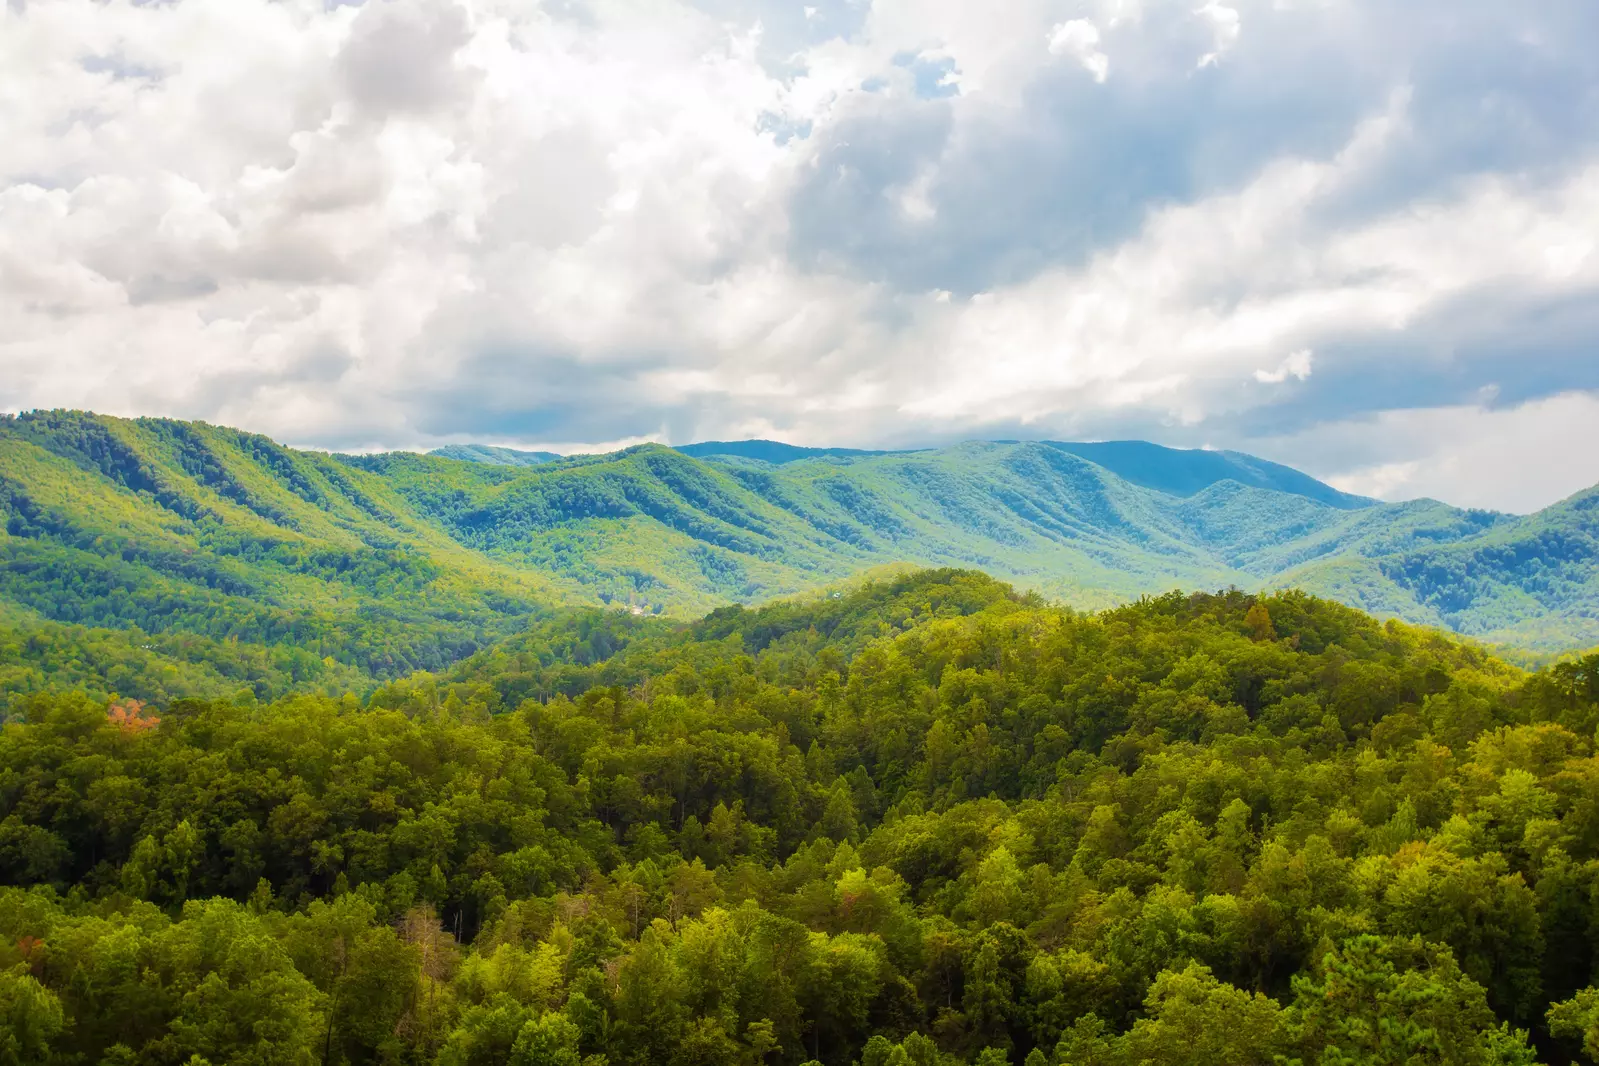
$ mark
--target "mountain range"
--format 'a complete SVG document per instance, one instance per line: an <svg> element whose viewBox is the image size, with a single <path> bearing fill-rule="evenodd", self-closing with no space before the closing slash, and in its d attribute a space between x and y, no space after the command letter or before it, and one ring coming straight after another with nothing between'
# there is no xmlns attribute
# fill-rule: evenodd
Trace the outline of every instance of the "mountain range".
<svg viewBox="0 0 1599 1066"><path fill-rule="evenodd" d="M1173 450L1142 442L1081 443L990 441L899 453L803 448L766 441L712 442L675 448L649 444L602 455L566 456L466 444L424 454L341 455L287 448L259 435L203 423L49 410L0 419L0 626L13 633L74 632L68 664L99 656L170 656L215 665L237 648L239 677L323 678L330 685L444 666L561 604L628 606L636 613L682 615L829 586L884 564L973 567L1086 610L1175 589L1298 587L1368 611L1525 649L1562 650L1599 644L1599 490L1589 490L1529 517L1460 509L1430 499L1390 504L1343 493L1296 470L1240 453Z"/></svg>

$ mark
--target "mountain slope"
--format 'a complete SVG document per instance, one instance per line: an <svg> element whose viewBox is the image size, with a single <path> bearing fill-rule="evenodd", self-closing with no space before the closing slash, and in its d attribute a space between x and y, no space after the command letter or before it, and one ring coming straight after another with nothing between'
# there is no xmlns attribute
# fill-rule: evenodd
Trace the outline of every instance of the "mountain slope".
<svg viewBox="0 0 1599 1066"><path fill-rule="evenodd" d="M1428 499L1389 505L1343 494L1294 471L1245 456L1157 448L1017 442L976 442L923 452L786 454L779 463L721 451L698 462L681 450L648 445L609 456L575 457L521 472L448 472L401 455L349 460L381 472L419 513L438 521L463 543L521 563L576 576L606 598L694 606L788 593L883 561L975 566L1080 606L1097 607L1169 588L1302 586L1383 615L1533 647L1556 648L1599 641L1589 615L1599 596L1586 571L1594 516L1577 501L1533 518L1460 510ZM1100 456L1146 484L1134 481L1079 453Z"/></svg>
<svg viewBox="0 0 1599 1066"><path fill-rule="evenodd" d="M436 522L463 544L500 558L569 574L608 597L698 607L792 592L884 562L975 565L1086 606L1102 606L1175 585L1202 587L1247 580L1248 576L1188 542L1168 503L1079 458L1040 444L970 444L932 452L799 459L779 467L733 456L704 462L665 447L647 445L606 456L574 458L514 472L494 466L451 467L442 460L397 454L346 460L385 479L418 513Z"/></svg>
<svg viewBox="0 0 1599 1066"><path fill-rule="evenodd" d="M821 457L854 457L896 454L890 451L843 448L827 448L805 447L763 439L736 441L710 441L677 446L673 449L698 458L729 456L758 460L779 465L801 459Z"/></svg>
<svg viewBox="0 0 1599 1066"><path fill-rule="evenodd" d="M0 919L13 1063L368 1063L907 1066L1447 1063L1456 1066L1574 1062L1595 997L1593 737L1599 718L1599 656L1528 676L1478 648L1302 595L1168 594L1094 615L1040 604L978 573L935 571L673 625L616 611L568 610L439 674L402 678L357 698L304 695L262 706L216 699L140 709L59 691L30 700L0 732ZM1376 1032L1381 1054L1331 1054Z"/></svg>
<svg viewBox="0 0 1599 1066"><path fill-rule="evenodd" d="M1085 443L1047 442L1051 446L1087 459L1137 485L1172 495L1187 497L1219 483L1226 482L1298 495L1345 510L1372 506L1378 501L1344 493L1299 471L1246 454L1228 451L1170 449L1139 440Z"/></svg>
<svg viewBox="0 0 1599 1066"><path fill-rule="evenodd" d="M293 450L238 430L158 419L123 420L72 412L36 412L0 423L0 624L50 624L233 640L264 649L293 649L378 676L444 664L522 626L529 615L554 604L624 604L646 613L690 613L817 588L885 563L974 567L1080 607L1097 608L1168 590L1302 586L1378 614L1550 650L1598 641L1594 495L1586 494L1530 518L1458 510L1430 500L1390 505L1348 496L1287 468L1231 453L1181 452L1149 446L979 441L925 452L771 452L781 462L724 451L702 457L652 444L603 455L521 460L467 447L468 460L403 452L351 457ZM317 668L274 666L263 679Z"/></svg>
<svg viewBox="0 0 1599 1066"><path fill-rule="evenodd" d="M1297 586L1379 614L1390 614L1502 643L1537 648L1599 645L1599 491L1596 487L1539 512L1522 518L1475 518L1480 512L1456 512L1485 527L1474 535L1429 544L1416 537L1401 545L1393 538L1363 544L1363 557L1308 564L1277 575L1272 584Z"/></svg>
<svg viewBox="0 0 1599 1066"><path fill-rule="evenodd" d="M438 457L506 466L532 466L561 458L557 453L541 451L527 451L510 448L476 444L440 446L427 454Z"/></svg>
<svg viewBox="0 0 1599 1066"><path fill-rule="evenodd" d="M557 597L547 579L534 572L495 564L463 547L417 516L383 483L323 454L289 450L256 435L201 424L152 419L120 420L73 412L42 412L0 421L0 598L51 622L157 633L177 632L264 646L288 646L383 676L443 664L516 627L517 620Z"/></svg>
<svg viewBox="0 0 1599 1066"><path fill-rule="evenodd" d="M865 453L746 443L748 450L717 443L674 451L706 450L704 462L691 463L653 445L607 456L564 459L512 479L466 522L451 522L455 539L552 570L592 567L591 583L629 599L703 606L720 598L757 599L802 588L883 561L975 566L1084 607L1101 606L1172 587L1305 587L1378 614L1524 646L1550 649L1599 643L1599 581L1593 577L1596 517L1590 493L1528 518L1454 508L1430 499L1391 505L1345 494L1289 468L1240 454L1173 450L1138 442L1095 444L976 442L930 451ZM420 513L440 517L416 488L394 482Z"/></svg>

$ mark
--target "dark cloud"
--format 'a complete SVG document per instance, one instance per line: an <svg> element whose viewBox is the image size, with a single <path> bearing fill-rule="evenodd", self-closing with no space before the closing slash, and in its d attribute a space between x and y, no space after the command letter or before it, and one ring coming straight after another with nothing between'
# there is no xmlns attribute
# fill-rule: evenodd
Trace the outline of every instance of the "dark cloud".
<svg viewBox="0 0 1599 1066"><path fill-rule="evenodd" d="M0 174L0 323L6 403L135 406L239 422L306 442L348 446L478 437L529 444L772 435L819 444L921 446L974 437L1129 438L1308 455L1318 470L1413 463L1436 425L1436 452L1459 451L1474 417L1532 438L1509 413L1552 411L1575 426L1586 407L1547 399L1599 387L1599 201L1583 187L1599 157L1599 8L1587 0L1514 5L1455 0L1253 0L1032 3L878 0L691 0L630 7L570 0L535 5L415 0L300 5L234 0L223 17L186 5L104 7L92 35L40 18L37 50L0 71L0 89L23 100ZM39 6L7 0L5 19L37 19Z"/></svg>
<svg viewBox="0 0 1599 1066"><path fill-rule="evenodd" d="M340 73L353 98L378 116L394 112L426 112L460 100L468 90L467 75L452 62L456 51L469 40L466 11L450 0L373 0L364 6L339 57Z"/></svg>
<svg viewBox="0 0 1599 1066"><path fill-rule="evenodd" d="M1532 9L1510 5L1425 2L1369 8L1364 32L1387 84L1405 92L1404 132L1359 180L1320 206L1319 222L1332 229L1421 197L1441 198L1463 183L1486 173L1541 180L1561 174L1573 160L1587 157L1599 141L1599 52L1590 43L1599 39L1599 5L1561 0Z"/></svg>
<svg viewBox="0 0 1599 1066"><path fill-rule="evenodd" d="M1552 294L1509 285L1499 291L1480 290L1446 301L1401 332L1392 330L1331 338L1317 346L1315 371L1307 381L1285 387L1241 382L1234 387L1253 392L1194 430L1197 435L1225 433L1231 440L1285 436L1317 424L1352 419L1379 410L1471 405L1492 409L1518 405L1570 390L1599 390L1599 359L1594 358L1595 339L1599 337L1599 306L1591 292ZM1268 393L1274 402L1261 403L1261 393Z"/></svg>
<svg viewBox="0 0 1599 1066"><path fill-rule="evenodd" d="M1210 47L1209 31L1198 20L1163 18L1108 32L1101 44L1111 55L1111 76L1101 84L1065 57L1029 85L1019 106L986 110L955 135L950 121L928 122L926 102L886 97L836 127L817 167L795 196L795 246L803 255L842 262L861 275L913 289L941 288L965 294L1023 280L1045 268L1083 262L1093 251L1119 244L1139 228L1152 208L1236 189L1272 160L1288 154L1324 158L1344 146L1358 121L1382 105L1394 77L1374 77L1356 39L1344 51L1328 39L1323 11L1291 9L1270 14L1265 25L1252 24L1221 64L1196 70L1196 59ZM906 180L906 166L929 160L938 162L926 193L936 215L916 225L897 216L888 189Z"/></svg>
<svg viewBox="0 0 1599 1066"><path fill-rule="evenodd" d="M850 269L912 285L920 253L939 255L940 234L925 232L925 225L905 212L893 192L915 182L923 169L936 162L952 129L952 108L947 100L917 100L902 102L868 94L853 103L847 114L831 123L818 144L808 172L791 202L791 255L812 269Z"/></svg>
<svg viewBox="0 0 1599 1066"><path fill-rule="evenodd" d="M416 406L416 431L433 438L476 434L491 439L566 441L610 441L655 431L673 412L674 405L656 400L640 382L641 373L671 365L664 357L609 360L579 358L557 345L543 346L520 340L498 344L480 343L446 380L421 383L400 392Z"/></svg>
<svg viewBox="0 0 1599 1066"><path fill-rule="evenodd" d="M815 169L794 195L795 252L811 260L842 263L859 275L908 288L976 292L1026 279L1042 269L1080 262L1134 234L1153 209L1237 190L1274 159L1328 160L1345 147L1360 123L1402 98L1407 131L1382 163L1318 207L1327 226L1347 225L1420 196L1444 195L1476 174L1561 169L1599 140L1599 6L1560 2L1538 8L1425 1L1404 5L1244 6L1241 37L1216 64L1196 70L1195 59L1210 47L1205 25L1167 12L1107 30L1100 46L1110 54L1111 74L1102 85L1066 57L1032 83L1018 107L985 112L977 123L931 122L922 100L886 98L858 108L830 131ZM938 161L925 193L935 215L915 224L898 215L891 193L914 164Z"/></svg>

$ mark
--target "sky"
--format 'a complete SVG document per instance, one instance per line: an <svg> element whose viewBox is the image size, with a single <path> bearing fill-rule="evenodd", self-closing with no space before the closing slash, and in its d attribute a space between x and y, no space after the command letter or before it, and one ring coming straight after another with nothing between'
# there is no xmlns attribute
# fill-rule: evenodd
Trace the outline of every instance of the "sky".
<svg viewBox="0 0 1599 1066"><path fill-rule="evenodd" d="M478 442L569 451L753 436L833 446L927 446L967 439L1145 439L1172 446L1235 448L1298 467L1349 491L1527 513L1599 481L1599 6L1588 0L1180 0L816 0L809 6L738 0L0 0L0 411L50 407L194 418L252 429L296 445L355 451Z"/></svg>

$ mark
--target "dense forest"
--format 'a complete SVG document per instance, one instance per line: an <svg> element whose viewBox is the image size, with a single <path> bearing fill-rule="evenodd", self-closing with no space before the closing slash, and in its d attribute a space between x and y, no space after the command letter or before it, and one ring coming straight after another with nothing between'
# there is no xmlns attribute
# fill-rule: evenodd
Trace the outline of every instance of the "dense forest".
<svg viewBox="0 0 1599 1066"><path fill-rule="evenodd" d="M121 656L105 634L136 629L177 665L213 660L164 649L180 633L227 645L221 678L178 692L163 683L140 698L231 695L245 681L265 700L313 682L330 693L350 684L349 673L382 680L445 667L516 632L551 605L623 606L687 619L732 602L757 603L827 587L879 566L973 567L1082 610L1099 609L1176 588L1303 589L1375 614L1469 635L1517 657L1599 645L1599 487L1522 518L1421 500L1389 504L1344 494L1299 472L1238 453L1173 450L1146 443L972 442L927 451L874 453L788 448L768 442L643 445L607 454L563 457L465 445L434 454L339 455L294 449L238 429L158 418L120 419L76 410L0 415L0 643L63 626L87 631L61 637L96 646L95 657ZM86 670L83 682L109 693L105 678Z"/></svg>
<svg viewBox="0 0 1599 1066"><path fill-rule="evenodd" d="M1053 1066L1565 1063L1599 1057L1599 655L1528 674L1468 645L1300 594L1165 595L1091 615L1053 606L970 571L929 571L762 609L723 608L687 626L614 609L556 611L442 671L400 677L352 696L293 691L151 701L49 685L11 701L0 750L0 1063L193 1066L387 1063L450 1066L798 1066Z"/></svg>

